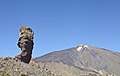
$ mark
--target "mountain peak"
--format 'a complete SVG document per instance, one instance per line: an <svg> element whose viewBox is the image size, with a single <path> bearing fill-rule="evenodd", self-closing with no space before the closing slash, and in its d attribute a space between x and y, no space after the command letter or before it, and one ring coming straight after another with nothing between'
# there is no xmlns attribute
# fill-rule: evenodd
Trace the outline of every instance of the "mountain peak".
<svg viewBox="0 0 120 76"><path fill-rule="evenodd" d="M80 44L82 45L78 45L76 48L77 51L80 51L84 49L84 48L88 48L88 45Z"/></svg>

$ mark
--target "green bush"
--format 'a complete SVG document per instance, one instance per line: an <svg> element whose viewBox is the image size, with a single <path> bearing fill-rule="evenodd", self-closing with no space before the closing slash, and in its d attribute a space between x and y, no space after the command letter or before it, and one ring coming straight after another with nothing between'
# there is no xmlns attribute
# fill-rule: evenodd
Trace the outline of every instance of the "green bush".
<svg viewBox="0 0 120 76"><path fill-rule="evenodd" d="M5 71L0 71L0 76L12 76L9 74Z"/></svg>

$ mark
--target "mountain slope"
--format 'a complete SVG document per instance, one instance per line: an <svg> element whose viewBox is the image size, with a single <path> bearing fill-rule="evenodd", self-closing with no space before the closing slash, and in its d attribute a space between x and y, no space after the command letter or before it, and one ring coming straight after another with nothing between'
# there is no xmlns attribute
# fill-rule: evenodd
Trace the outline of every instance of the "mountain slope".
<svg viewBox="0 0 120 76"><path fill-rule="evenodd" d="M72 66L79 69L86 71L95 72L100 72L98 71L102 70L110 74L114 74L118 76L120 75L119 73L120 71L120 54L118 53L113 52L105 49L93 47L94 46L83 45L82 45L72 48L60 51L53 52L42 56L40 57L35 58L34 61L38 62L42 62L44 63L49 62L53 62L60 63L60 62L69 66Z"/></svg>
<svg viewBox="0 0 120 76"><path fill-rule="evenodd" d="M60 76L62 75L57 75L52 73L50 70L46 70L41 68L39 64L38 66L38 64L34 62L30 62L30 64L27 64L13 58L7 57L5 58L0 58L0 76Z"/></svg>

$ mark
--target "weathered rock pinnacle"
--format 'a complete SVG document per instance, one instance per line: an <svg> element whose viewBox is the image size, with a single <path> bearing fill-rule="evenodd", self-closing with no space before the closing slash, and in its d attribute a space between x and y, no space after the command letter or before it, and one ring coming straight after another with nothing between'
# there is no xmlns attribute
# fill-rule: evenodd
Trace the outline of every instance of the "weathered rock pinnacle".
<svg viewBox="0 0 120 76"><path fill-rule="evenodd" d="M17 43L18 46L21 50L22 51L21 54L20 54L15 57L22 61L26 63L29 63L31 59L32 55L32 53L34 42L33 43L34 36L33 38L34 34L34 33L31 28L25 26L21 26L20 31L20 32L18 40L18 45Z"/></svg>

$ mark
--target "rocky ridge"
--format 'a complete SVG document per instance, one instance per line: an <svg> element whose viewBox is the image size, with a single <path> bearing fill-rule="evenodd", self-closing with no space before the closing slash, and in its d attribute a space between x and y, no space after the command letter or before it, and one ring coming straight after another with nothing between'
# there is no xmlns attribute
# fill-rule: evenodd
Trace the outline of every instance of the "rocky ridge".
<svg viewBox="0 0 120 76"><path fill-rule="evenodd" d="M5 57L7 58L0 58L0 76L60 76L62 75L57 75L52 73L51 71L47 69L47 70L40 67L41 66L36 63L32 61L28 64L25 63L20 61L21 60L16 60L16 59L9 57Z"/></svg>
<svg viewBox="0 0 120 76"><path fill-rule="evenodd" d="M55 71L53 74L52 71L49 70L45 64L44 63L44 67L42 67L42 64L39 64L33 61L32 61L28 64L25 63L20 61L20 60L15 59L10 57L6 57L4 58L0 58L0 76L65 76L63 75L59 75L56 73L55 75ZM80 74L77 76L115 76L113 75L108 75L102 71L101 72L100 74L96 74L92 72L87 72L89 73L85 72L85 74ZM55 67L53 65L50 67ZM66 76L70 76L72 75L68 75ZM78 75L74 75L72 76L76 76ZM62 68L62 65L58 65L61 66ZM74 68L73 66L72 68Z"/></svg>

